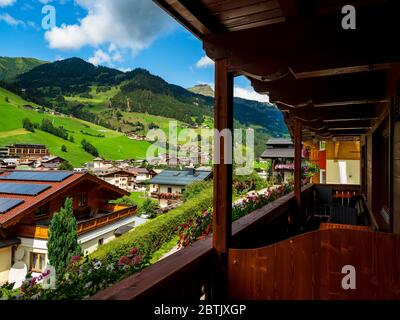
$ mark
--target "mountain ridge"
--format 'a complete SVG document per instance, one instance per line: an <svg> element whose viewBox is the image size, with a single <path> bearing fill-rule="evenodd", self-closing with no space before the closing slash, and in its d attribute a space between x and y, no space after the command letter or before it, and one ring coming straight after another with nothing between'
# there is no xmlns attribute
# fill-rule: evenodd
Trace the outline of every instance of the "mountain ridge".
<svg viewBox="0 0 400 320"><path fill-rule="evenodd" d="M130 114L148 114L170 118L186 123L190 126L195 125L199 126L207 122L209 127L213 115L214 99L211 88L204 85L197 86L188 90L180 86L169 83L160 77L151 73L147 70L139 68L126 72L102 66L95 66L79 58L74 57L38 66L18 76L14 84L22 97L49 108L122 132L129 132L136 129L138 120L132 121ZM287 129L280 111L274 105L238 98L234 98L234 115L236 126L242 128L251 127L256 130L256 154L260 154L263 150L265 142L270 136L279 137L287 135Z"/></svg>

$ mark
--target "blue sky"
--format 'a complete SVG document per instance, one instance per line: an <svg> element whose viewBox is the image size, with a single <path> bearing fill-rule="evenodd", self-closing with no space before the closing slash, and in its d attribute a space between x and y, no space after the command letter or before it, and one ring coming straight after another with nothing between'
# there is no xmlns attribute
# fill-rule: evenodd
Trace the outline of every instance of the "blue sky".
<svg viewBox="0 0 400 320"><path fill-rule="evenodd" d="M124 71L140 67L160 76L168 82L188 87L201 83L214 84L214 71L212 61L206 57L200 41L191 34L150 0L0 0L0 56L22 57L33 57L48 61L53 61L76 56L97 65L110 66ZM235 78L235 95L251 99L265 101L266 97L258 95L253 91L248 80L243 77ZM42 28L42 22L48 12L42 14L42 10L47 5L55 9L55 24L46 29Z"/></svg>

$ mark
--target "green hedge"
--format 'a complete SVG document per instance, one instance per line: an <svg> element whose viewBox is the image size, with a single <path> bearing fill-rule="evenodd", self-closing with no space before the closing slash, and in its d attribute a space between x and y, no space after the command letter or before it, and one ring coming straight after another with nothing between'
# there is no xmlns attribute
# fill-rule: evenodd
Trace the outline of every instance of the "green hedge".
<svg viewBox="0 0 400 320"><path fill-rule="evenodd" d="M177 233L180 225L195 217L198 213L206 210L213 204L213 189L209 188L191 200L182 204L181 206L151 220L142 225L137 226L133 231L129 232L114 240L102 246L89 256L93 259L98 259L104 262L115 262L122 256L127 255L131 248L135 247L147 258L151 258L152 254L160 248L165 243L171 240Z"/></svg>

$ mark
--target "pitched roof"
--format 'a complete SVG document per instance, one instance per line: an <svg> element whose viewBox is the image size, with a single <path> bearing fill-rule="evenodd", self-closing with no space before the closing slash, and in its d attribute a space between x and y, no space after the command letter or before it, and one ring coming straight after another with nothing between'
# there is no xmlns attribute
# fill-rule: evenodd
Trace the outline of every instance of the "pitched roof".
<svg viewBox="0 0 400 320"><path fill-rule="evenodd" d="M150 180L150 184L167 185L174 185L185 186L197 181L205 180L212 176L212 171L203 171L195 170L193 175L193 170L164 170L155 177Z"/></svg>
<svg viewBox="0 0 400 320"><path fill-rule="evenodd" d="M262 153L261 158L294 158L294 149L292 148L268 148Z"/></svg>
<svg viewBox="0 0 400 320"><path fill-rule="evenodd" d="M129 171L140 174L149 174L149 171L145 168L139 167L135 167L137 168L129 168Z"/></svg>
<svg viewBox="0 0 400 320"><path fill-rule="evenodd" d="M115 170L103 172L99 174L98 175L98 176L103 177L107 177L111 176L112 177L116 175L117 174L127 176L135 176L135 173L127 170L119 169L120 170Z"/></svg>
<svg viewBox="0 0 400 320"><path fill-rule="evenodd" d="M44 181L22 180L2 180L14 172L35 173L44 171L20 171L13 170L0 173L0 182L18 184L22 185L41 184L49 185L50 187L37 195L25 195L0 193L0 198L15 199L21 199L23 202L2 214L0 214L0 228L4 228L16 223L27 213L31 212L32 209L39 207L53 199L61 193L66 191L85 180L89 180L105 188L122 196L130 194L128 192L110 184L88 173L67 172L71 174L62 181ZM46 174L58 174L63 171L46 171Z"/></svg>
<svg viewBox="0 0 400 320"><path fill-rule="evenodd" d="M266 144L269 145L293 145L293 143L291 139L285 138L270 138L267 142Z"/></svg>

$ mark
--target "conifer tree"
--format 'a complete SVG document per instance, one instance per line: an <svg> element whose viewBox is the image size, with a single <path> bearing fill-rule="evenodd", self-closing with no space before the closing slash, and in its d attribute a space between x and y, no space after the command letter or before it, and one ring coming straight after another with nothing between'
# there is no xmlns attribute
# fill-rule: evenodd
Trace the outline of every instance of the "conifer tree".
<svg viewBox="0 0 400 320"><path fill-rule="evenodd" d="M80 245L78 244L77 225L76 219L73 213L72 200L71 198L67 198L63 207L59 213L55 213L51 221L49 229L49 236L47 244L49 261L50 265L53 266L58 274L62 274L71 261L71 258L76 255L81 255L82 251Z"/></svg>

